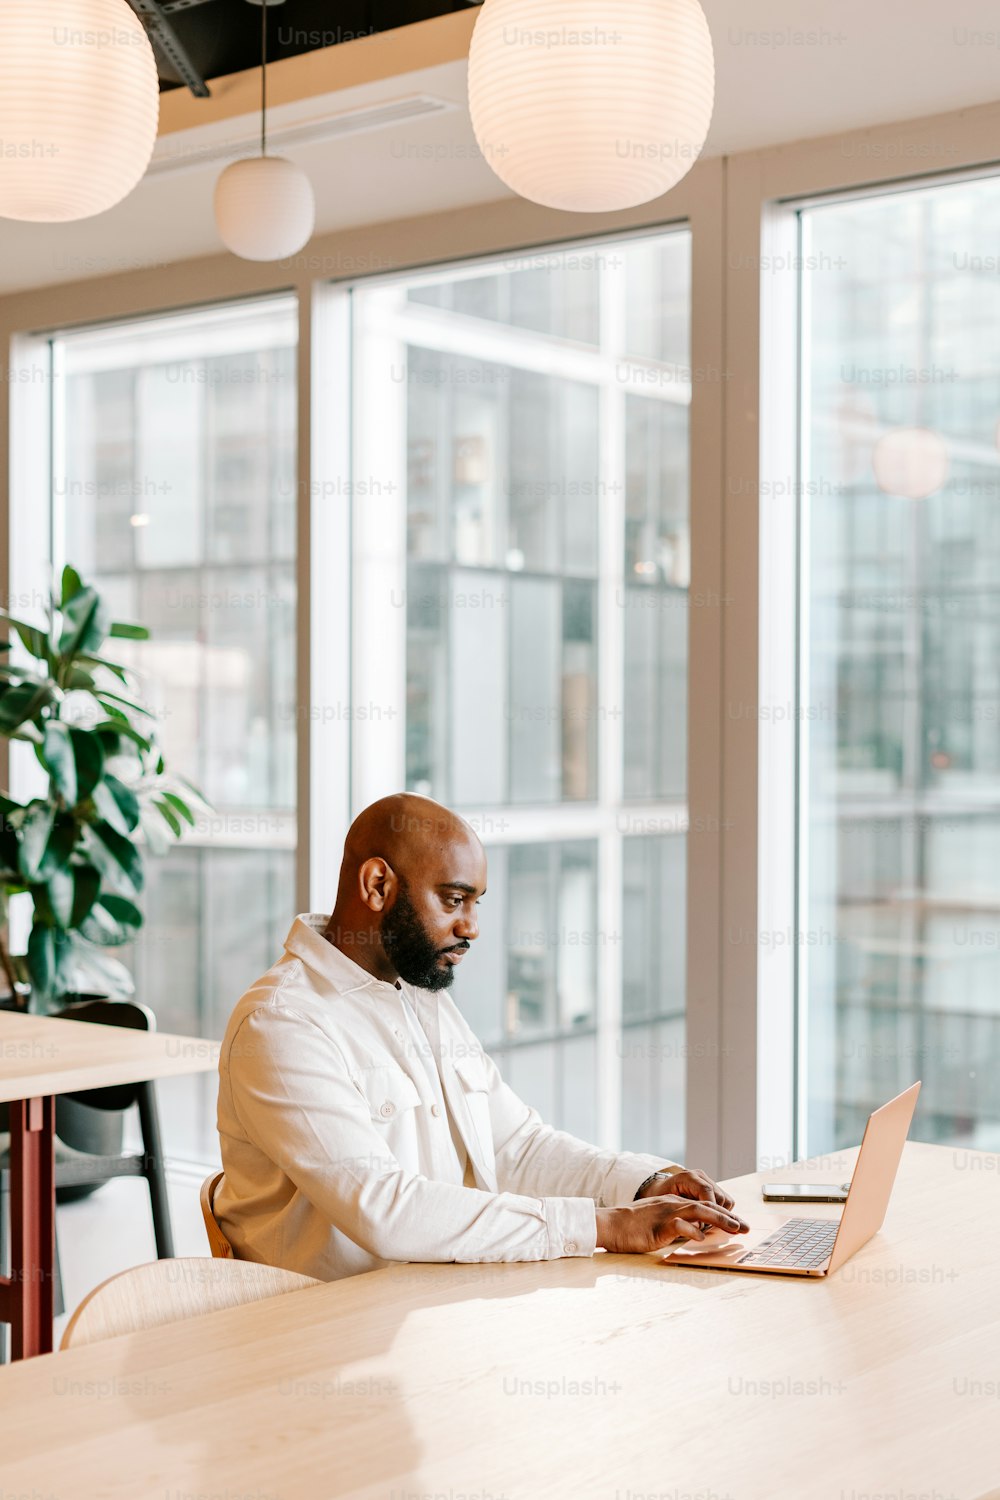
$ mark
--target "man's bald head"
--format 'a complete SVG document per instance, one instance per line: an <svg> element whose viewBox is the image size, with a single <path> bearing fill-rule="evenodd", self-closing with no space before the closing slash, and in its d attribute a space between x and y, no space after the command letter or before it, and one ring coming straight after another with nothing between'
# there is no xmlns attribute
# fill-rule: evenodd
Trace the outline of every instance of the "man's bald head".
<svg viewBox="0 0 1000 1500"><path fill-rule="evenodd" d="M380 979L393 980L399 977L423 988L436 989L450 986L455 965L478 933L475 906L486 887L486 859L479 837L465 820L432 799L401 792L376 801L355 819L346 838L335 909L326 932L328 939Z"/></svg>
<svg viewBox="0 0 1000 1500"><path fill-rule="evenodd" d="M449 809L429 798L410 793L397 793L380 799L362 811L351 825L346 838L340 881L342 890L345 877L350 881L360 866L373 857L384 858L407 880L413 870L447 858L451 851L465 848L482 853L482 847L477 835L467 822Z"/></svg>

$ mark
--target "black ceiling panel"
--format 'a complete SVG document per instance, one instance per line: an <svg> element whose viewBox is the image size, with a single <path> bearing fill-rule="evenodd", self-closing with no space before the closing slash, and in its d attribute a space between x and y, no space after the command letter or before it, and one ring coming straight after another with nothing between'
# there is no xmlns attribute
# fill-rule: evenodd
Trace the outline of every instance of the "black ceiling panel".
<svg viewBox="0 0 1000 1500"><path fill-rule="evenodd" d="M246 0L157 0L156 5L131 0L153 38L162 91L188 85L177 59L186 58L195 76L207 81L258 66L260 57L261 7ZM365 35L389 30L476 7L480 0L289 0L267 8L268 56L269 62L349 41ZM163 38L163 45L156 44L158 32Z"/></svg>

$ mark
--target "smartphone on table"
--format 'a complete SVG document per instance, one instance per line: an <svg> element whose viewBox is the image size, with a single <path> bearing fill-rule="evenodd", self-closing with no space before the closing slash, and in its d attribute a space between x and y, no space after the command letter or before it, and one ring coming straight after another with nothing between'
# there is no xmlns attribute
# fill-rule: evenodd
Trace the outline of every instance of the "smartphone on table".
<svg viewBox="0 0 1000 1500"><path fill-rule="evenodd" d="M847 1199L850 1183L838 1184L811 1184L769 1183L762 1187L762 1197L765 1202L802 1202L843 1203Z"/></svg>

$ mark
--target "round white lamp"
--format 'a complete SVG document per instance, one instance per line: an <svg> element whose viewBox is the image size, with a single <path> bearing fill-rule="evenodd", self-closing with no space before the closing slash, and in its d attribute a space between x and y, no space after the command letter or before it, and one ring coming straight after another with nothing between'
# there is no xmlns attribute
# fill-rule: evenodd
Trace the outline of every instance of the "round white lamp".
<svg viewBox="0 0 1000 1500"><path fill-rule="evenodd" d="M876 442L872 456L872 465L878 486L885 493L909 499L925 499L945 485L949 470L948 446L940 433L924 428L897 428L886 433Z"/></svg>
<svg viewBox="0 0 1000 1500"><path fill-rule="evenodd" d="M262 156L237 161L226 167L217 181L214 196L215 217L220 236L228 249L242 258L257 261L279 260L294 254L310 239L314 226L315 208L312 188L306 173L285 158Z"/></svg>
<svg viewBox="0 0 1000 1500"><path fill-rule="evenodd" d="M242 258L255 261L281 260L297 253L312 235L315 219L315 202L312 187L306 174L286 158L267 156L267 12L285 0L249 0L261 7L261 149L258 157L236 161L225 169L217 181L214 196L214 213L219 234L228 249Z"/></svg>
<svg viewBox="0 0 1000 1500"><path fill-rule="evenodd" d="M475 25L469 56L469 107L475 136L486 161L500 179L521 196L546 206L579 212L597 212L629 208L662 195L690 170L702 149L710 124L714 99L714 58L708 25L696 0L549 0L484 0Z"/></svg>
<svg viewBox="0 0 1000 1500"><path fill-rule="evenodd" d="M147 33L125 0L4 0L0 7L0 216L24 221L65 222L99 214L119 202L138 183L148 164L157 135L159 96L157 68Z"/></svg>

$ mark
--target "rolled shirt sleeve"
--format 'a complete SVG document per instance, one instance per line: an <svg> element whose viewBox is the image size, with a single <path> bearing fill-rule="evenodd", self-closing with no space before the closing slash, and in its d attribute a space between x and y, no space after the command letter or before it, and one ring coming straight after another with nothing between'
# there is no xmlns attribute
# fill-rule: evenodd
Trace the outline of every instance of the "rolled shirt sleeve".
<svg viewBox="0 0 1000 1500"><path fill-rule="evenodd" d="M592 1200L597 1207L611 1207L631 1203L638 1188L653 1172L682 1170L678 1164L650 1154L607 1152L550 1126L504 1082L493 1060L483 1055L489 1078L489 1099L499 1186L508 1191L521 1194L584 1196Z"/></svg>

